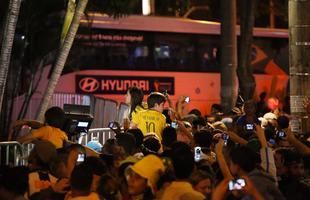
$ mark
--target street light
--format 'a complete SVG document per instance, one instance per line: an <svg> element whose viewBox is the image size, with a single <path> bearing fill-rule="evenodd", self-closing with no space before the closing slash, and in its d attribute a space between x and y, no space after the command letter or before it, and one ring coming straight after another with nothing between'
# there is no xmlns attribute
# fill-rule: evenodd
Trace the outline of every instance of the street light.
<svg viewBox="0 0 310 200"><path fill-rule="evenodd" d="M142 0L142 11L143 15L150 15L155 13L155 9L154 0Z"/></svg>

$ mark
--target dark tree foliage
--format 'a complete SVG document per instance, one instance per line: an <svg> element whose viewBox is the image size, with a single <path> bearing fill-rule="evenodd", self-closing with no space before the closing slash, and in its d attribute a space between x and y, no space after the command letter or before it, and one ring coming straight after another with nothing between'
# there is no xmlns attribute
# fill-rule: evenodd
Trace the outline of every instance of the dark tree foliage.
<svg viewBox="0 0 310 200"><path fill-rule="evenodd" d="M7 128L12 111L12 105L10 100L19 95L25 94L26 98L25 102L30 99L35 90L34 74L42 69L42 67L53 63L55 59L56 53L60 45L60 38L67 5L67 0L24 0L21 5L19 17L16 30L12 55L12 60L9 73L8 82L6 90L6 100L5 111L1 113L1 124L6 124L1 132L1 133L8 132ZM117 17L134 13L141 13L141 6L139 0L126 0L122 1L116 0L91 0L88 5L87 11L93 11L105 13ZM9 0L0 0L0 22L2 27L4 22L8 7ZM26 107L20 112L23 113L27 112L27 102ZM0 44L3 36L0 35Z"/></svg>

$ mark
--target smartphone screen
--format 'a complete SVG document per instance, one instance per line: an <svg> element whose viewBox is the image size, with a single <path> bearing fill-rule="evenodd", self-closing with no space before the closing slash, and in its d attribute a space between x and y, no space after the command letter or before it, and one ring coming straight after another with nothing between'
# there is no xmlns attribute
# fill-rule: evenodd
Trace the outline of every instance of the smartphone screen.
<svg viewBox="0 0 310 200"><path fill-rule="evenodd" d="M253 131L254 129L254 124L246 124L246 130L249 131Z"/></svg>
<svg viewBox="0 0 310 200"><path fill-rule="evenodd" d="M199 162L200 161L202 156L202 152L201 147L195 147L194 150L194 158L195 162Z"/></svg>
<svg viewBox="0 0 310 200"><path fill-rule="evenodd" d="M227 146L228 141L229 137L229 135L225 134L223 134L222 137L224 141L224 145Z"/></svg>
<svg viewBox="0 0 310 200"><path fill-rule="evenodd" d="M109 122L108 127L112 129L114 128L114 122Z"/></svg>
<svg viewBox="0 0 310 200"><path fill-rule="evenodd" d="M171 127L176 129L177 128L178 128L177 122L171 122Z"/></svg>
<svg viewBox="0 0 310 200"><path fill-rule="evenodd" d="M85 154L83 153L79 153L78 155L77 162L84 162L85 158Z"/></svg>
<svg viewBox="0 0 310 200"><path fill-rule="evenodd" d="M246 184L245 180L243 179L237 179L229 181L228 186L228 188L230 191L235 190L241 190Z"/></svg>
<svg viewBox="0 0 310 200"><path fill-rule="evenodd" d="M278 137L281 138L285 137L286 135L284 131L278 131L277 134Z"/></svg>
<svg viewBox="0 0 310 200"><path fill-rule="evenodd" d="M89 123L90 122L85 122L79 121L77 127L86 128L88 127Z"/></svg>

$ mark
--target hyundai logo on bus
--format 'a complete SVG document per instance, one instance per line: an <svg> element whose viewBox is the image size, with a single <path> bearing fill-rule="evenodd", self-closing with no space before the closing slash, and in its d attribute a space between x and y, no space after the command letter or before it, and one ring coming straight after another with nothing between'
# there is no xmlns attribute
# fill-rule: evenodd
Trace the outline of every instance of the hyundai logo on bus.
<svg viewBox="0 0 310 200"><path fill-rule="evenodd" d="M164 77L126 76L111 76L89 75L76 75L76 92L83 94L87 93L90 94L126 94L128 88L135 86L141 88L145 94L156 91L163 92L167 91L169 94L174 95L174 77Z"/></svg>

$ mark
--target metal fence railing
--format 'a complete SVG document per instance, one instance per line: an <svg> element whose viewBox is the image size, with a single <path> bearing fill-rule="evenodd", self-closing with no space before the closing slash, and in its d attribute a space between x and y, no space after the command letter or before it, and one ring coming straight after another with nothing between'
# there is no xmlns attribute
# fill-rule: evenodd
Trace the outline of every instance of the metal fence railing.
<svg viewBox="0 0 310 200"><path fill-rule="evenodd" d="M24 143L26 144L22 144L23 156L24 160L24 164L27 165L28 163L28 156L29 156L31 151L34 147L35 144L31 143Z"/></svg>
<svg viewBox="0 0 310 200"><path fill-rule="evenodd" d="M34 144L33 143L21 144L16 141L9 141L5 142L0 142L0 165L16 166L27 165L27 160L30 153L34 146ZM91 129L86 133L80 136L78 140L78 143L86 146L89 141L97 141L104 145L107 140L110 139L115 138L115 133L109 128L97 128L95 129Z"/></svg>
<svg viewBox="0 0 310 200"><path fill-rule="evenodd" d="M0 142L0 163L1 165L14 166L24 165L25 163L25 159L23 149L21 144L15 141L8 141L6 142Z"/></svg>
<svg viewBox="0 0 310 200"><path fill-rule="evenodd" d="M115 133L109 128L94 128L96 129L91 129L86 133L80 136L78 143L83 145L87 145L88 142L94 140L100 142L103 146L107 140L110 139L115 138Z"/></svg>

